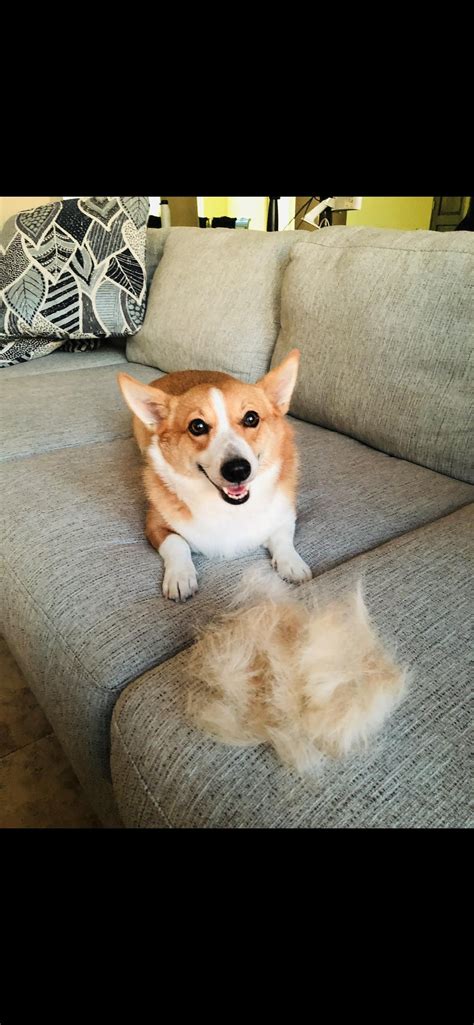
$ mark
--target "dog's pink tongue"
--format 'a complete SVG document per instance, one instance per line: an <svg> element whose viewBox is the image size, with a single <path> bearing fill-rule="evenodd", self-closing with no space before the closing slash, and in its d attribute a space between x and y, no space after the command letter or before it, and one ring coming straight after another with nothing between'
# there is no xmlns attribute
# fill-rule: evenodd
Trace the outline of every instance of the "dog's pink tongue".
<svg viewBox="0 0 474 1025"><path fill-rule="evenodd" d="M240 484L242 485L229 486L225 488L226 493L233 497L239 497L246 493L247 489L244 485Z"/></svg>

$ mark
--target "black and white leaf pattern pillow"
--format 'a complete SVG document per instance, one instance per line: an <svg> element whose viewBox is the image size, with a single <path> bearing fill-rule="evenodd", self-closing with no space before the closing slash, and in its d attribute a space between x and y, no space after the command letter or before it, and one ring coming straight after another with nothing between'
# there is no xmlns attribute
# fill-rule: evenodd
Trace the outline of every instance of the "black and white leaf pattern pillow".
<svg viewBox="0 0 474 1025"><path fill-rule="evenodd" d="M140 329L144 317L146 300L146 278L145 255L149 197L89 197L66 200L22 212L6 223L0 237L0 367L43 355L59 347L82 348L84 340L134 335Z"/></svg>

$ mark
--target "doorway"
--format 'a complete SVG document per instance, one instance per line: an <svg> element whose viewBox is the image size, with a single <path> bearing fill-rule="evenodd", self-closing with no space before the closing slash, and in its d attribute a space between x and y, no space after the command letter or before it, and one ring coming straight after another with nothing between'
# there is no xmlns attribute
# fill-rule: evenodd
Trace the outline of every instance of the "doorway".
<svg viewBox="0 0 474 1025"><path fill-rule="evenodd" d="M454 231L466 214L469 206L470 197L434 197L432 213L430 224L430 230L441 231Z"/></svg>

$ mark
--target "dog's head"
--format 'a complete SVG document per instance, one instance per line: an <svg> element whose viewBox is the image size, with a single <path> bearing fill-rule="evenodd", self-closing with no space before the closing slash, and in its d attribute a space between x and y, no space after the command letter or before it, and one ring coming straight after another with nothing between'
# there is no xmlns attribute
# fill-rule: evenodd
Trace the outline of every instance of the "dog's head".
<svg viewBox="0 0 474 1025"><path fill-rule="evenodd" d="M224 500L234 505L241 505L249 499L251 484L259 472L271 465L278 457L283 435L282 420L288 410L298 371L300 352L295 348L283 362L255 384L247 384L224 374L217 384L201 383L173 395L173 374L163 380L163 386L145 386L123 372L118 375L119 384L128 406L158 440L162 456L176 472L189 476L204 474Z"/></svg>

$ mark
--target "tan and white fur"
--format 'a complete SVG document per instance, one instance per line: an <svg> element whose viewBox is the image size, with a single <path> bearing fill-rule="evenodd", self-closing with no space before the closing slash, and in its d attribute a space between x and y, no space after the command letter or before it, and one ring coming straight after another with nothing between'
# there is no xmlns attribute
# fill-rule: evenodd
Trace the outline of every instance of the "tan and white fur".
<svg viewBox="0 0 474 1025"><path fill-rule="evenodd" d="M285 764L301 773L318 772L324 768L327 758L343 758L367 747L373 735L378 732L403 698L408 684L407 668L399 665L371 623L364 600L361 583L331 601L321 602L317 592L303 593L303 602L275 576L259 569L248 572L231 607L201 630L187 660L185 672L188 679L187 713L200 728L225 744L241 746L268 744Z"/></svg>
<svg viewBox="0 0 474 1025"><path fill-rule="evenodd" d="M197 591L197 581L191 551L214 557L231 558L266 545L274 567L283 579L295 583L311 579L311 571L295 550L293 542L296 516L297 454L291 426L285 418L298 373L299 351L294 349L286 359L255 384L248 384L221 372L185 371L169 374L145 386L124 372L117 376L123 395L133 414L133 431L145 460L144 481L148 502L146 536L164 559L163 594L173 600L185 600Z"/></svg>

